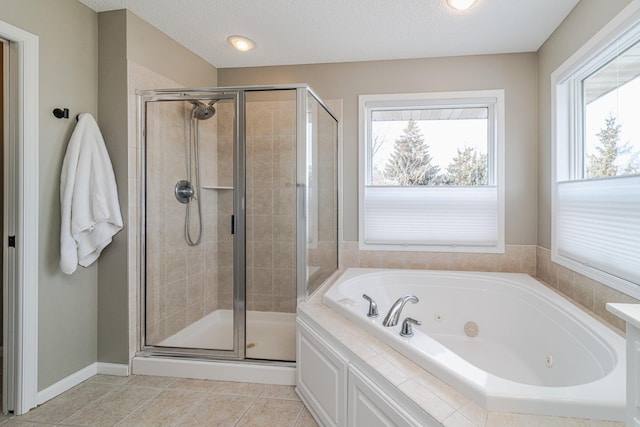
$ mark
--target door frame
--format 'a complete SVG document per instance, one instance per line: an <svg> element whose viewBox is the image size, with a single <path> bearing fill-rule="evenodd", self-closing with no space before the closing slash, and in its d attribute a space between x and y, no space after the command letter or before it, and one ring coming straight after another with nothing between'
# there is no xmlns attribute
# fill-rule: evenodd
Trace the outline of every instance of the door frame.
<svg viewBox="0 0 640 427"><path fill-rule="evenodd" d="M15 201L12 205L15 224L8 224L6 219L9 207L6 199L9 195L5 192L5 233L15 236L14 260L12 279L6 276L9 299L4 301L5 323L5 337L11 340L11 346L5 345L4 350L6 363L12 362L7 368L13 371L11 397L14 414L20 415L37 406L38 358L38 230L39 162L38 141L39 135L38 116L39 40L37 36L0 20L0 37L10 42L10 49L14 49L18 64L9 67L18 74L10 77L15 95L15 117L10 117L6 124L10 128L12 136L9 141L15 154L14 173L4 179L5 190L11 189ZM2 244L8 246L6 239Z"/></svg>
<svg viewBox="0 0 640 427"><path fill-rule="evenodd" d="M140 269L139 280L140 303L138 305L140 330L137 356L147 357L152 356L190 356L207 359L219 359L232 361L245 360L245 325L246 321L245 288L245 180L245 148L244 131L245 125L244 88L209 88L197 89L174 89L136 90L140 147L141 153L138 163L140 190L138 196L140 201L139 218L140 230L138 234L139 260ZM231 100L234 104L233 130L234 134L233 143L234 174L233 195L233 213L235 231L233 237L233 348L229 350L163 346L159 344L147 344L146 292L146 260L147 166L146 162L147 152L147 104L154 102L185 102L204 99L220 101Z"/></svg>

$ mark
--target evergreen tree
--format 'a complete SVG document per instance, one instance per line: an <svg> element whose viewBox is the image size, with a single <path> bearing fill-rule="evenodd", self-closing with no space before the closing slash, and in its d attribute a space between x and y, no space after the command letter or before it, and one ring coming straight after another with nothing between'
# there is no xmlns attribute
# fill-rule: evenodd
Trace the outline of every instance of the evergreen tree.
<svg viewBox="0 0 640 427"><path fill-rule="evenodd" d="M457 149L457 155L453 159L452 163L447 168L444 180L447 185L470 186L487 185L487 154L478 154L474 148L466 146L463 150Z"/></svg>
<svg viewBox="0 0 640 427"><path fill-rule="evenodd" d="M596 153L589 156L589 163L587 167L587 178L594 178L616 176L618 172L618 168L615 163L618 156L624 152L624 147L618 147L620 135L621 125L616 123L616 118L610 115L605 121L605 127L596 134L599 140L599 145L595 147Z"/></svg>
<svg viewBox="0 0 640 427"><path fill-rule="evenodd" d="M394 151L386 164L384 175L387 179L397 185L405 186L418 185L434 185L436 177L440 169L438 165L432 165L432 158L429 152L429 148L424 139L415 121L410 119L402 134L394 143Z"/></svg>

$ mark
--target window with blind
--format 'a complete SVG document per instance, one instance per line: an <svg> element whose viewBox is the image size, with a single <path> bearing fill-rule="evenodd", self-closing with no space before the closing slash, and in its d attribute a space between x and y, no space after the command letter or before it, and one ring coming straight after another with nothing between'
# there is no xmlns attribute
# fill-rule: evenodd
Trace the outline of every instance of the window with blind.
<svg viewBox="0 0 640 427"><path fill-rule="evenodd" d="M360 212L359 232L361 249L370 250L452 251L465 252L504 252L504 92L496 91L415 94L363 95L359 96L360 118Z"/></svg>
<svg viewBox="0 0 640 427"><path fill-rule="evenodd" d="M552 261L634 296L640 298L640 188L640 49L640 14L637 18L615 27L607 28L581 49L552 75L555 98L554 152L555 174L553 185L552 228Z"/></svg>

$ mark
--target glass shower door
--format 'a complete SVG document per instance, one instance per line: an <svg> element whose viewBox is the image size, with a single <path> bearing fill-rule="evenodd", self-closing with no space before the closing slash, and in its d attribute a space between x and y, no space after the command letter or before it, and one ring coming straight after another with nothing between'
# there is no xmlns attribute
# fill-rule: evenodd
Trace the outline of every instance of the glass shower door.
<svg viewBox="0 0 640 427"><path fill-rule="evenodd" d="M247 258L246 269L246 357L252 359L286 361L295 361L296 259L296 141L297 93L296 89L246 91L246 192L247 196L246 235Z"/></svg>
<svg viewBox="0 0 640 427"><path fill-rule="evenodd" d="M244 324L236 328L238 322L243 323L244 304L238 302L244 291L234 284L235 245L234 228L236 201L233 194L236 183L234 160L238 155L236 128L238 93L170 93L144 92L141 97L141 111L145 120L144 147L145 164L144 231L144 286L145 310L143 321L143 350L164 353L194 354L239 358L244 357Z"/></svg>
<svg viewBox="0 0 640 427"><path fill-rule="evenodd" d="M337 143L338 121L312 93L308 92L306 98L306 177L305 195L306 207L306 240L305 245L306 257L306 293L310 294L320 286L332 273L338 269L338 209L337 188L338 184L337 165Z"/></svg>

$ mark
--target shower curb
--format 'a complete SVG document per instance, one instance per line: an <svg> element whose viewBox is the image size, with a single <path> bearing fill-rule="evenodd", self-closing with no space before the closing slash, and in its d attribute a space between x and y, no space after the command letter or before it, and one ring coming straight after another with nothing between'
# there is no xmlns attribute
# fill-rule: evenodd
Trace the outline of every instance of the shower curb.
<svg viewBox="0 0 640 427"><path fill-rule="evenodd" d="M132 373L136 375L150 375L228 381L281 385L295 385L295 366L289 366L255 363L244 363L208 360L185 360L167 357L145 357L135 356L132 362Z"/></svg>

